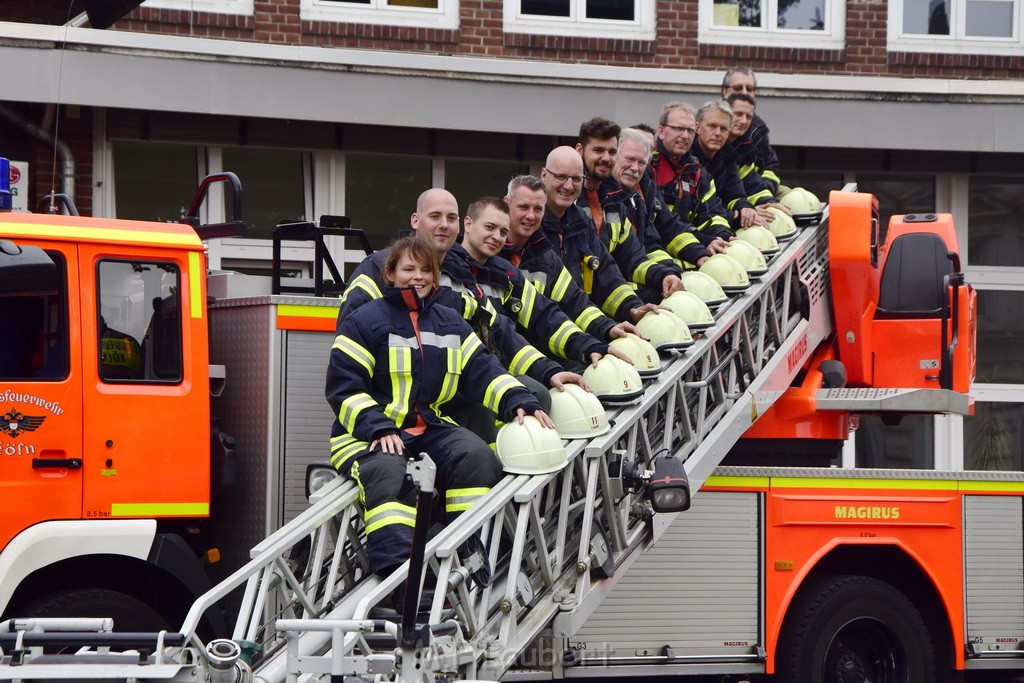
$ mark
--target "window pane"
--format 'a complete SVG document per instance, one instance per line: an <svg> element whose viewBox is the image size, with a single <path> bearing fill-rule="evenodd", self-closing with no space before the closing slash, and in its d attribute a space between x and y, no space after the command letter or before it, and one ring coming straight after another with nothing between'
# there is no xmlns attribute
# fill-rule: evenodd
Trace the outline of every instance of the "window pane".
<svg viewBox="0 0 1024 683"><path fill-rule="evenodd" d="M239 178L242 188L242 218L247 226L246 237L271 238L276 225L283 220L293 221L305 219L302 153L298 151L270 149L227 147L223 149L223 170L234 172ZM225 189L225 215L231 217L231 191Z"/></svg>
<svg viewBox="0 0 1024 683"><path fill-rule="evenodd" d="M881 238L884 242L891 216L913 213L935 212L935 176L925 175L920 176L906 175L879 175L857 174L858 190L876 195L879 203L880 225Z"/></svg>
<svg viewBox="0 0 1024 683"><path fill-rule="evenodd" d="M484 196L503 197L506 193L508 183L514 176L530 172L527 164L491 161L448 160L445 164L445 187L454 194L459 204L460 212L464 215L470 203Z"/></svg>
<svg viewBox="0 0 1024 683"><path fill-rule="evenodd" d="M1024 265L1024 232L1020 227L1020 217L1024 211L1024 177L995 177L971 176L969 180L968 211L969 228L968 233L969 262L973 265L1002 266L1019 267Z"/></svg>
<svg viewBox="0 0 1024 683"><path fill-rule="evenodd" d="M761 27L761 0L728 0L727 2L714 2L714 25L721 26L734 26Z"/></svg>
<svg viewBox="0 0 1024 683"><path fill-rule="evenodd" d="M198 173L195 146L128 141L113 141L112 146L116 196L115 209L117 217L126 219L153 220L162 222L178 220L187 212L198 187Z"/></svg>
<svg viewBox="0 0 1024 683"><path fill-rule="evenodd" d="M437 9L439 0L387 0L388 6L413 7Z"/></svg>
<svg viewBox="0 0 1024 683"><path fill-rule="evenodd" d="M410 216L414 212L417 198L425 190L431 188L431 160L424 157L407 157L388 155L354 154L346 154L346 201L345 214L352 220L352 227L365 230L373 247L379 249L387 246L400 230L410 230Z"/></svg>
<svg viewBox="0 0 1024 683"><path fill-rule="evenodd" d="M107 381L143 381L176 382L182 379L182 354L179 291L179 271L175 264L166 262L120 261L109 260L100 262L98 269L99 318L98 322L99 370L101 378Z"/></svg>
<svg viewBox="0 0 1024 683"><path fill-rule="evenodd" d="M601 19L627 21L633 21L635 18L635 0L586 0L586 17L589 19Z"/></svg>
<svg viewBox="0 0 1024 683"><path fill-rule="evenodd" d="M778 27L786 29L813 30L823 30L825 13L824 0L778 0Z"/></svg>
<svg viewBox="0 0 1024 683"><path fill-rule="evenodd" d="M60 253L47 251L55 266L54 270L37 276L0 279L0 305L4 313L0 319L0 379L8 380L25 379L62 379L68 374L68 335L66 293L66 261Z"/></svg>
<svg viewBox="0 0 1024 683"><path fill-rule="evenodd" d="M522 0L521 7L521 14L527 14L560 17L570 17L570 0Z"/></svg>
<svg viewBox="0 0 1024 683"><path fill-rule="evenodd" d="M966 4L966 37L1003 37L1008 38L1013 36L1013 3L1004 1L976 0L968 0Z"/></svg>
<svg viewBox="0 0 1024 683"><path fill-rule="evenodd" d="M1024 426L1024 404L978 402L975 407L975 415L964 418L964 469L975 470L1022 471L1022 433Z"/></svg>
<svg viewBox="0 0 1024 683"><path fill-rule="evenodd" d="M1024 337L1024 291L1010 291L982 290L978 292L977 381L989 383L1024 383L1024 365L1021 361L1021 341Z"/></svg>
<svg viewBox="0 0 1024 683"><path fill-rule="evenodd" d="M909 34L950 35L948 18L950 14L949 0L903 0L903 32Z"/></svg>
<svg viewBox="0 0 1024 683"><path fill-rule="evenodd" d="M904 468L909 469L932 469L934 465L934 418L928 414L916 416L905 416L897 425L885 425L878 416L861 416L856 434L856 467Z"/></svg>

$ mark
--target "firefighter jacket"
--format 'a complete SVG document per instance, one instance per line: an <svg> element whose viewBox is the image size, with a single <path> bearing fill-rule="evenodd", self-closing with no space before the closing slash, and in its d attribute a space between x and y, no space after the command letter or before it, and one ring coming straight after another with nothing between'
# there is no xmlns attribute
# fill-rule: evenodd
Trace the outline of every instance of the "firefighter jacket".
<svg viewBox="0 0 1024 683"><path fill-rule="evenodd" d="M659 139L647 171L652 174L654 181L669 209L674 212L685 222L695 227L698 238L705 246L717 237L728 239L734 235L730 229L729 216L716 193L715 186L707 170L689 153L676 160L666 152ZM663 241L667 235L662 235Z"/></svg>
<svg viewBox="0 0 1024 683"><path fill-rule="evenodd" d="M664 278L678 273L679 269L657 261L648 256L643 242L636 232L635 226L624 206L625 190L614 179L605 179L595 190L584 188L577 202L582 211L589 216L594 223L601 242L607 247L624 275L638 287L650 287L661 293Z"/></svg>
<svg viewBox="0 0 1024 683"><path fill-rule="evenodd" d="M743 184L748 200L757 205L776 201L774 195L778 185L777 180L773 183L762 177L758 161L758 151L756 143L752 136L753 124L743 135L737 138L730 143L737 154L738 173ZM775 152L769 147L773 156Z"/></svg>
<svg viewBox="0 0 1024 683"><path fill-rule="evenodd" d="M739 175L738 168L738 154L732 145L726 144L712 157L705 154L698 141L691 149L691 153L711 175L718 195L730 214L730 222L733 228L740 228L738 216L732 212L737 212L745 208L753 208L754 203L747 198L745 187ZM765 192L759 199L759 203L766 203L774 200L769 192Z"/></svg>
<svg viewBox="0 0 1024 683"><path fill-rule="evenodd" d="M441 280L437 297L437 304L457 311L470 325L489 349L512 374L529 376L548 386L553 375L564 370L556 362L546 357L517 332L514 322L504 315L499 315L490 302L479 290L464 285L473 278L461 260L446 254L442 264ZM339 324L355 310L370 301L381 298L384 287L383 265L390 250L386 249L377 252L363 260L354 272L343 295L338 320Z"/></svg>
<svg viewBox="0 0 1024 683"><path fill-rule="evenodd" d="M610 333L616 322L599 310L582 289L577 285L543 233L537 230L522 248L507 242L500 255L518 267L525 278L531 282L537 291L551 299L579 327L597 339L610 342Z"/></svg>
<svg viewBox="0 0 1024 683"><path fill-rule="evenodd" d="M332 464L340 470L351 458L366 450L366 443L391 433L419 434L429 426L450 426L456 423L442 413L443 406L459 392L465 398L479 402L508 422L520 407L531 413L541 408L534 396L502 367L459 314L439 303L436 290L421 300L412 288L386 287L381 298L368 302L340 321L327 372L326 397L336 417L332 432Z"/></svg>
<svg viewBox="0 0 1024 683"><path fill-rule="evenodd" d="M751 124L746 133L733 143L740 151L741 159L740 168L742 175L743 165L750 164L767 186L773 196L777 194L780 183L780 177L779 173L781 165L769 139L769 128L763 119L755 113ZM749 145L749 151L744 150Z"/></svg>
<svg viewBox="0 0 1024 683"><path fill-rule="evenodd" d="M710 252L702 245L695 234L693 226L682 220L677 214L670 210L656 185L652 174L645 172L637 186L631 190L624 190L625 196L623 206L637 233L643 235L643 240L649 256L657 261L672 264L679 264L692 269L700 258L710 256Z"/></svg>
<svg viewBox="0 0 1024 683"><path fill-rule="evenodd" d="M643 305L598 236L592 220L582 212L576 204L568 207L560 219L553 214L550 207L546 208L540 229L544 234L574 280L601 309L608 316L618 321L630 320L630 310Z"/></svg>
<svg viewBox="0 0 1024 683"><path fill-rule="evenodd" d="M539 292L517 267L502 257L492 257L484 264L474 260L461 244L456 244L449 250L449 256L462 260L473 279L466 287L475 287L481 295L488 297L495 308L515 321L521 334L536 347L547 347L554 355L566 359L589 363L591 353L607 354L608 346L581 329L550 299Z"/></svg>

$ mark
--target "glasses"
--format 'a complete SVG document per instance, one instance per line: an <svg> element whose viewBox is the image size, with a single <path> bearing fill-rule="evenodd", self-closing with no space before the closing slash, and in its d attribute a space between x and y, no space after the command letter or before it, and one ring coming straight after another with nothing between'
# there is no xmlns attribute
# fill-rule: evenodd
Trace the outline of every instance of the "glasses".
<svg viewBox="0 0 1024 683"><path fill-rule="evenodd" d="M664 124L664 127L673 131L680 134L685 133L689 134L691 136L696 133L696 129L693 127L676 126L667 124Z"/></svg>
<svg viewBox="0 0 1024 683"><path fill-rule="evenodd" d="M744 84L740 85L733 85L729 88L734 92L744 92L752 94L755 92L755 86L748 84Z"/></svg>
<svg viewBox="0 0 1024 683"><path fill-rule="evenodd" d="M556 183L560 185L564 184L568 181L572 181L572 185L578 185L582 183L585 178L581 175L570 175L559 173L555 173L544 167L544 171L548 173L552 177Z"/></svg>

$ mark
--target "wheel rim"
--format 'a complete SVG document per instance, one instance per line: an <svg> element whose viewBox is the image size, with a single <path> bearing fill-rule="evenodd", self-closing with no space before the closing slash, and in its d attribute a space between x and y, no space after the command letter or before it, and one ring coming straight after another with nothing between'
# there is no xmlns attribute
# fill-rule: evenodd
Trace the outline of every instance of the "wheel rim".
<svg viewBox="0 0 1024 683"><path fill-rule="evenodd" d="M860 618L849 621L838 630L829 644L822 662L822 673L821 680L830 683L897 683L908 680L908 668L906 652L894 632L882 622L871 618Z"/></svg>

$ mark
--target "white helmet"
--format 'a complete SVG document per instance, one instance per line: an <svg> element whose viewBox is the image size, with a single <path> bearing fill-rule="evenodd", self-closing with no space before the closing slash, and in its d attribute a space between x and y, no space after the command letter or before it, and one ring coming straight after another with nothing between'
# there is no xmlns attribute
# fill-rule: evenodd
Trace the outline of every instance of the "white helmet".
<svg viewBox="0 0 1024 683"><path fill-rule="evenodd" d="M784 211L775 206L769 207L769 211L773 213L776 218L769 223L769 228L774 236L779 240L786 240L796 235L798 229L792 217Z"/></svg>
<svg viewBox="0 0 1024 683"><path fill-rule="evenodd" d="M814 194L802 187L793 188L780 199L780 203L787 207L795 214L814 214L821 211L821 202Z"/></svg>
<svg viewBox="0 0 1024 683"><path fill-rule="evenodd" d="M516 419L506 424L499 430L496 440L496 452L505 472L513 474L545 474L563 468L567 462L567 455L557 430L544 428L534 416L526 416L521 426Z"/></svg>
<svg viewBox="0 0 1024 683"><path fill-rule="evenodd" d="M635 325L642 335L648 338L650 342L658 351L681 348L686 348L693 345L694 341L687 325L680 318L670 311L659 310L646 313Z"/></svg>
<svg viewBox="0 0 1024 683"><path fill-rule="evenodd" d="M726 301L727 297L720 285L711 276L696 270L689 270L680 274L680 278L686 291L694 293L704 302L710 306L720 304Z"/></svg>
<svg viewBox="0 0 1024 683"><path fill-rule="evenodd" d="M742 291L751 285L746 271L740 263L726 254L715 253L700 267L699 271L708 274L718 282L726 293Z"/></svg>
<svg viewBox="0 0 1024 683"><path fill-rule="evenodd" d="M597 366L590 365L583 371L583 377L603 404L612 405L631 403L636 401L643 393L643 386L637 370L631 365L611 355L606 355L598 361Z"/></svg>
<svg viewBox="0 0 1024 683"><path fill-rule="evenodd" d="M740 263L745 269L749 275L760 275L766 272L768 268L766 260L764 256L758 248L748 242L739 239L728 242L724 249L725 253Z"/></svg>
<svg viewBox="0 0 1024 683"><path fill-rule="evenodd" d="M651 377L660 373L662 368L659 355L654 346L645 339L631 333L623 337L619 337L611 341L610 345L625 354L633 362L634 366L641 378Z"/></svg>
<svg viewBox="0 0 1024 683"><path fill-rule="evenodd" d="M762 253L771 254L777 251L779 247L778 242L771 230L761 225L755 224L748 227L736 229L736 235L738 239L752 244L759 249Z"/></svg>
<svg viewBox="0 0 1024 683"><path fill-rule="evenodd" d="M667 307L686 324L691 331L705 329L714 325L715 321L709 308L700 297L691 291L681 290L673 293L662 301L661 305Z"/></svg>
<svg viewBox="0 0 1024 683"><path fill-rule="evenodd" d="M555 388L550 389L551 398L550 417L555 423L558 435L564 439L590 438L607 432L610 428L605 409L598 398L593 394L574 384L565 384L563 392Z"/></svg>

